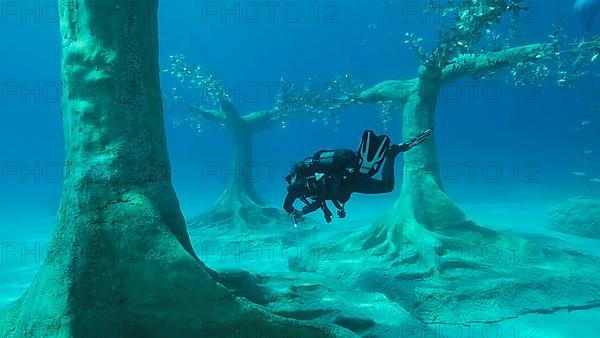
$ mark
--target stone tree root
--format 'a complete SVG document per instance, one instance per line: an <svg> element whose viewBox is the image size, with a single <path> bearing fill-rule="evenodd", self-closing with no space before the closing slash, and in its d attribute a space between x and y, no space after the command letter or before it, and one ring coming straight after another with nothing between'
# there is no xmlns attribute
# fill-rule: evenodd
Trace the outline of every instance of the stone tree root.
<svg viewBox="0 0 600 338"><path fill-rule="evenodd" d="M577 252L560 241L534 235L502 233L482 227L467 219L460 209L441 191L434 178L430 175L418 185L408 185L391 213L379 219L370 229L347 237L340 241L340 257L359 263L345 266L339 261L321 265L320 269L338 274L342 271L361 289L382 293L399 304L425 323L463 323L478 322L491 323L529 313L547 313L567 309L586 309L600 306L599 258Z"/></svg>
<svg viewBox="0 0 600 338"><path fill-rule="evenodd" d="M464 214L443 191L437 165L437 153L434 134L428 140L404 154L404 178L400 196L390 213L380 219L368 230L349 237L341 242L342 250L379 259L388 266L408 269L411 277L421 279L439 276L447 270L466 269L482 269L482 261L471 259L471 247L475 245L504 245L514 239L477 225L468 220ZM418 79L409 81L406 85L402 119L402 127L405 139L409 139L434 126L434 116L441 73L422 68Z"/></svg>
<svg viewBox="0 0 600 338"><path fill-rule="evenodd" d="M189 227L193 229L199 228L220 229L222 233L244 233L264 230L269 231L276 227L281 227L281 223L289 221L289 217L284 211L277 208L268 207L251 192L250 192L241 185L232 185L224 191L213 206L205 213L189 221Z"/></svg>
<svg viewBox="0 0 600 338"><path fill-rule="evenodd" d="M391 212L381 217L368 230L348 236L341 243L342 250L363 256L370 256L392 267L401 268L411 267L408 272L413 278L422 279L443 275L445 271L460 269L483 269L482 262L476 258L477 254L492 247L515 245L524 241L480 226L466 218L464 214L438 186L433 176L428 176L415 185L416 189L406 186Z"/></svg>
<svg viewBox="0 0 600 338"><path fill-rule="evenodd" d="M172 211L174 196L165 186L147 192L139 190L119 191L97 191L107 202L103 208L86 209L88 200L78 198L74 189L67 191L67 200L63 201L52 247L45 263L25 295L7 309L1 318L6 337L22 337L25 332L41 333L45 336L68 337L82 337L92 334L100 336L155 337L188 337L208 335L226 335L237 330L242 335L267 337L286 336L293 333L300 337L320 337L330 333L334 336L352 336L344 330L274 316L241 299L230 295L226 289L211 278L209 270L182 246L171 229L185 229L181 215Z"/></svg>
<svg viewBox="0 0 600 338"><path fill-rule="evenodd" d="M246 177L246 173L240 168L245 168L252 163L253 146L253 136L257 129L256 122L249 122L241 117L231 105L226 105L230 109L225 109L223 123L229 127L233 137L235 154L233 164L237 168L236 179L221 195L213 206L205 213L189 221L190 228L203 228L216 229L222 233L241 234L263 230L272 231L274 227L280 227L281 222L289 219L285 212L277 208L267 207L258 196L253 182Z"/></svg>

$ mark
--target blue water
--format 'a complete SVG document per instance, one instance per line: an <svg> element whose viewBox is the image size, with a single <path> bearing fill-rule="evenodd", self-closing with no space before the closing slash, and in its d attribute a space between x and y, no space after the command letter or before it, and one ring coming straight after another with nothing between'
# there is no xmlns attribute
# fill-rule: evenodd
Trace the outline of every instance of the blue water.
<svg viewBox="0 0 600 338"><path fill-rule="evenodd" d="M456 83L462 94L457 100L450 91L439 102L436 118L436 137L440 160L447 172L444 181L446 191L460 203L482 202L550 201L555 202L577 195L599 195L600 182L590 182L594 178L600 178L599 115L600 83L597 66L592 73L577 82L574 89L557 88L553 83L541 83L541 88L524 88L515 98L515 87L499 78L480 84L468 98L469 78ZM403 43L405 31L425 37L428 44L435 38L435 18L403 17L405 1L333 1L335 13L322 1L315 21L314 1L300 0L293 3L304 10L298 22L293 24L276 9L273 22L267 21L266 11L256 24L243 14L239 23L231 16L224 19L204 13L202 2L171 0L159 3L161 65L167 68L169 55L184 54L190 64L197 64L229 84L266 84L283 79L300 82L312 76L324 82L346 73L367 87L382 81L415 77L418 61ZM2 84L0 123L0 160L2 164L0 201L0 242L16 242L23 238L49 238L62 190L62 180L43 173L46 169L54 177L53 170L62 163L64 156L60 106L52 91L59 84L60 64L60 37L58 24L50 17L12 16L3 11L0 21L0 77ZM280 207L285 191L280 169L285 164L305 157L322 148L356 148L363 129L370 128L389 133L394 141L401 141L399 111L388 127L377 120L377 105L341 111L339 127L310 122L310 118L295 118L284 129L277 125L258 134L254 141L256 163L275 162L280 164L274 180L262 179L256 184L259 193L269 205ZM165 116L174 185L187 218L207 210L229 181L214 177L202 178L205 163L227 163L231 160L232 143L227 131L208 123L200 134L187 125L175 127L172 120L181 113L166 108ZM567 21L565 33L573 37L585 35L581 23L571 10L572 2L554 0L539 3L520 34L524 42L545 40L552 25L563 16ZM30 273L0 275L0 279L17 279L1 290L0 301L17 297L27 284ZM269 108L272 103L264 93L256 103L243 97L236 106L242 114ZM498 182L480 171L487 164L502 169ZM161 73L163 90L178 86L176 80L167 73ZM26 0L23 4L51 9L55 2ZM392 202L394 195L386 198L358 197L360 201ZM15 165L32 169L32 173L8 174ZM479 162L472 181L468 176L468 162ZM485 97L499 88L503 96L493 102ZM33 89L33 93L10 92L16 86ZM365 213L358 203L355 211ZM585 176L577 175L573 172L585 172Z"/></svg>
<svg viewBox="0 0 600 338"><path fill-rule="evenodd" d="M271 23L264 8L264 19L252 24L252 14L242 15L238 24L232 14L223 20L217 15L203 14L202 5L179 1L160 4L161 59L166 67L168 54L184 54L190 63L200 65L226 82L242 84L277 82L282 78L300 82L312 75L326 82L340 74L350 74L358 81L368 86L387 79L401 79L414 76L418 63L403 43L405 31L432 37L436 19L408 15L402 20L403 2L386 1L339 3L330 23L323 23L332 10L320 8L321 18L315 23L315 12L308 3L298 2L303 11L298 23L290 23L291 18L275 14ZM516 162L535 162L539 167L540 184L518 187L528 191L540 190L573 195L589 188L587 181L571 175L571 171L582 171L583 150L598 145L592 135L598 131L598 123L590 123L587 133L570 130L596 115L598 84L597 77L590 76L578 82L575 91L545 85L534 93L528 87L522 97L515 99L513 86L498 80L491 81L492 88L485 89L485 83L474 90L473 100L468 98L469 84L457 84L463 96L454 103L455 92L449 92L439 105L437 117L438 143L441 162L496 161L505 169ZM61 163L63 156L60 105L53 92L59 82L60 60L60 36L52 15L39 16L5 16L0 36L5 43L0 57L4 94L0 119L0 157L2 161L43 167L51 163ZM376 107L367 106L354 114L342 114L340 130L331 134L330 126L314 125L300 120L289 124L289 129L273 128L256 137L256 160L293 161L323 147L356 147L361 130L367 127L382 130L382 125L374 121ZM167 111L166 116L175 185L183 201L193 198L193 190L212 188L213 182L198 182L198 164L203 160L227 161L229 149L227 135L217 128L208 126L199 136L190 128L173 128L169 118L174 112ZM14 177L8 177L3 181L2 205L14 209L27 205L53 213L61 187L61 182L21 183ZM578 37L584 33L568 2L553 1L535 10L522 33L524 42L544 39L550 26L563 16L568 20L566 33ZM459 193L492 190L503 183L475 185L460 180L448 186ZM258 104L242 98L238 106L240 111L247 112L268 108L270 104L265 91ZM39 94L9 94L13 84L22 85ZM497 103L488 103L485 97L487 89L493 95L498 86L503 93ZM224 145L217 151L202 146L209 139ZM173 78L164 73L162 88L174 87ZM50 11L52 2L43 1L40 8ZM399 140L399 129L391 127L392 136ZM267 186L280 191L283 182ZM286 142L271 143L284 135ZM269 152L260 150L269 146Z"/></svg>

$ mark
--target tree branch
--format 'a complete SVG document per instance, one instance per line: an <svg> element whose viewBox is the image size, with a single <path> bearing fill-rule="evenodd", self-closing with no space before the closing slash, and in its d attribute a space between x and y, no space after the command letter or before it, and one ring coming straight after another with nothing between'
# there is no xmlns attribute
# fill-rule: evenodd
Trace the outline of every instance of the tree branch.
<svg viewBox="0 0 600 338"><path fill-rule="evenodd" d="M458 57L451 61L449 65L445 67L441 75L442 84L450 82L464 76L472 74L490 72L520 62L552 57L554 52L554 45L551 43L539 43L511 48L496 52L492 52L485 54L465 54ZM358 98L365 103L374 103L382 101L389 101L406 102L412 93L418 89L419 82L419 78L415 78L408 80L391 80L382 82L362 92Z"/></svg>
<svg viewBox="0 0 600 338"><path fill-rule="evenodd" d="M209 121L218 123L224 125L229 125L229 120L226 113L220 110L214 110L204 109L197 107L193 105L188 105L187 109L193 112L198 114L205 119Z"/></svg>
<svg viewBox="0 0 600 338"><path fill-rule="evenodd" d="M486 54L464 54L452 60L450 64L444 68L442 76L442 84L456 80L461 77L472 74L479 74L491 72L521 62L551 57L553 56L555 45L551 43L538 43L510 48L495 52L491 52Z"/></svg>
<svg viewBox="0 0 600 338"><path fill-rule="evenodd" d="M359 100L364 103L374 103L382 101L393 101L406 102L411 93L418 88L419 78L415 78L410 80L391 80L382 82L362 92L359 96Z"/></svg>
<svg viewBox="0 0 600 338"><path fill-rule="evenodd" d="M256 130L267 129L274 124L283 120L288 117L288 114L283 113L278 109L272 109L270 110L266 110L253 112L242 116L242 119L246 124L249 128Z"/></svg>

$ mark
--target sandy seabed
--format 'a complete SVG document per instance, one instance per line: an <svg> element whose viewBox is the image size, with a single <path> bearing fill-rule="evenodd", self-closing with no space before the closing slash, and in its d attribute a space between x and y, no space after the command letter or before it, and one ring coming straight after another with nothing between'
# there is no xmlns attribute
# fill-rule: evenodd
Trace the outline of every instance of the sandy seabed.
<svg viewBox="0 0 600 338"><path fill-rule="evenodd" d="M357 295L354 308L350 310L349 316L358 308L363 315L367 313L377 322L380 318L384 325L391 325L390 337L410 332L416 336L436 333L443 337L542 337L546 338L597 337L600 330L600 308L572 311L559 311L549 314L525 314L518 317L492 323L478 323L455 325L447 323L438 325L420 326L414 322L402 322L402 326L394 328L390 318L396 310L401 316L405 312L384 299L371 299L365 296ZM2 253L0 260L0 309L15 300L26 291L42 262L54 224L54 217L47 214L39 215L15 210L0 214L0 241L2 245ZM579 251L600 257L600 241L553 232L545 228L547 213L558 201L545 201L509 202L505 201L468 202L458 203L468 216L479 224L496 230L540 234L564 240ZM189 232L199 255L207 265L216 270L246 270L254 274L284 276L289 272L287 259L298 252L288 248L285 252L281 252L281 243L274 242L263 247L232 248L230 243L221 241L212 234L202 238L202 231L194 230ZM347 220L336 219L333 224L324 224L317 213L314 218L320 223L317 238L336 238L336 233L357 230L370 224L375 216L385 211L385 204L379 203L368 204L366 199L350 205ZM298 249L308 251L308 247L314 244L299 241ZM283 231L287 231L291 224L281 224ZM310 276L304 285L310 286ZM324 302L336 300L323 298ZM345 293L339 291L338 296Z"/></svg>

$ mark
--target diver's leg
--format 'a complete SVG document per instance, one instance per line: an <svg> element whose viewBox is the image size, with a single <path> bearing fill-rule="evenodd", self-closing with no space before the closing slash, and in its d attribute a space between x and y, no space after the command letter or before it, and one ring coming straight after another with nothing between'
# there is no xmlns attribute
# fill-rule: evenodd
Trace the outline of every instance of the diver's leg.
<svg viewBox="0 0 600 338"><path fill-rule="evenodd" d="M393 146L388 152L388 153L382 169L382 179L380 180L371 178L364 180L357 181L353 187L353 192L368 194L388 193L394 190L395 182L395 177L394 173L395 161L400 151Z"/></svg>

